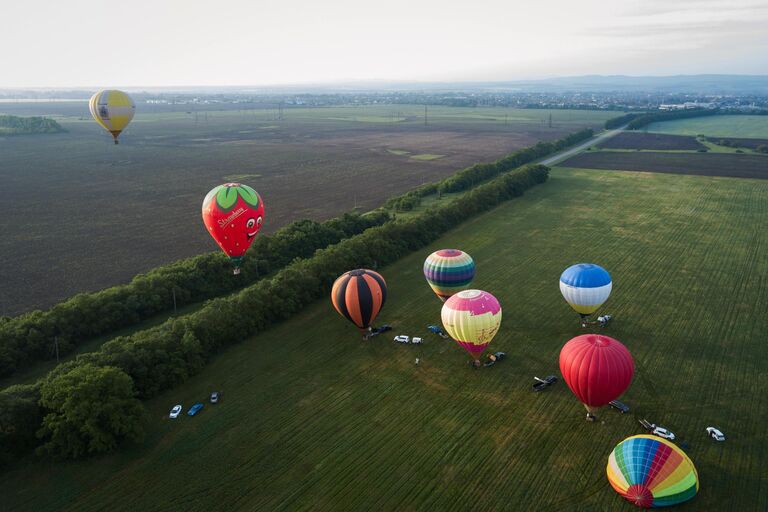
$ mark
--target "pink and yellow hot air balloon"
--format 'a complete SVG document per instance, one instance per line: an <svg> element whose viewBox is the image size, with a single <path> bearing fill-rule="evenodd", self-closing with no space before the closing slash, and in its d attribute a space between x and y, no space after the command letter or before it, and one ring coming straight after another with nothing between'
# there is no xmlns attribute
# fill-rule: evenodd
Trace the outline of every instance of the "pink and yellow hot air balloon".
<svg viewBox="0 0 768 512"><path fill-rule="evenodd" d="M448 298L442 308L441 316L443 325L450 336L472 356L476 365L479 364L479 357L497 333L499 329L502 317L501 307L497 299L490 293L479 290L466 290L457 293Z"/></svg>
<svg viewBox="0 0 768 512"><path fill-rule="evenodd" d="M637 435L628 438L618 444L610 454L606 470L609 482L616 492L632 503L643 508L660 507L676 505L693 498L698 491L699 485L697 472L690 458L679 448L669 441L650 435Z"/></svg>

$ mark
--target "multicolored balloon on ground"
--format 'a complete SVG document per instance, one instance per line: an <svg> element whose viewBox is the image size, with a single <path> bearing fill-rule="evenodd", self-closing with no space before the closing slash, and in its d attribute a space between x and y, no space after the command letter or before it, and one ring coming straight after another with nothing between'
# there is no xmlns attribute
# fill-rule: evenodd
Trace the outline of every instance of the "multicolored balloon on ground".
<svg viewBox="0 0 768 512"><path fill-rule="evenodd" d="M611 277L607 271L598 265L587 263L580 263L567 268L560 277L560 290L567 303L578 313L584 317L592 314L607 300L611 292L612 286Z"/></svg>
<svg viewBox="0 0 768 512"><path fill-rule="evenodd" d="M423 272L428 283L437 296L444 302L451 296L469 285L475 276L475 264L472 258L466 253L460 250L452 249L443 249L432 253L426 259L423 266Z"/></svg>
<svg viewBox="0 0 768 512"><path fill-rule="evenodd" d="M559 359L560 370L566 383L573 393L585 406L589 414L593 414L599 408L618 398L629 387L634 371L634 364L630 352L622 343L610 337L596 334L585 334L571 339L562 347Z"/></svg>
<svg viewBox="0 0 768 512"><path fill-rule="evenodd" d="M332 302L338 313L354 324L365 334L381 310L386 300L387 292L386 282L382 276L374 271L366 269L355 269L342 275L334 282L331 293Z"/></svg>
<svg viewBox="0 0 768 512"><path fill-rule="evenodd" d="M112 134L115 144L118 144L118 137L131 121L135 113L135 105L133 101L127 93L117 90L103 90L94 94L90 99L89 104L89 108L94 120L106 130Z"/></svg>
<svg viewBox="0 0 768 512"><path fill-rule="evenodd" d="M497 299L490 293L479 290L465 290L452 295L443 305L441 315L443 325L448 334L477 361L482 353L489 344L499 330L502 317L501 307Z"/></svg>
<svg viewBox="0 0 768 512"><path fill-rule="evenodd" d="M258 193L251 187L237 183L228 183L217 186L206 195L202 205L202 215L204 223L209 232L219 246L229 257L235 268L234 273L239 274L239 268L244 259L244 255L262 226L264 217L264 204Z"/></svg>
<svg viewBox="0 0 768 512"><path fill-rule="evenodd" d="M618 444L610 454L606 470L610 485L623 497L634 504L644 508L652 508L676 505L693 498L699 489L698 474L690 458L679 448L669 441L650 435L636 435L628 438Z"/></svg>

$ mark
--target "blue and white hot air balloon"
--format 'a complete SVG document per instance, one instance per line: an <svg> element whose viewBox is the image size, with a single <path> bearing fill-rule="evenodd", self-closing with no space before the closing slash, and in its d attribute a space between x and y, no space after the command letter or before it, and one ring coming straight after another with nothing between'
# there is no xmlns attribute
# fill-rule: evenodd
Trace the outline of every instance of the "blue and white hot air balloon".
<svg viewBox="0 0 768 512"><path fill-rule="evenodd" d="M611 292L612 282L610 274L604 269L596 264L586 263L581 263L569 267L563 272L560 278L560 290L567 303L584 318L592 314L608 299Z"/></svg>

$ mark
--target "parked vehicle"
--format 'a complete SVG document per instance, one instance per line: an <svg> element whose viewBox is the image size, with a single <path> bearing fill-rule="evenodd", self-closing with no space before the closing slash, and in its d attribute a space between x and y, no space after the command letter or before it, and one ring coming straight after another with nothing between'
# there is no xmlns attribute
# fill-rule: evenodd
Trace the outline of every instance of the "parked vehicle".
<svg viewBox="0 0 768 512"><path fill-rule="evenodd" d="M542 390L556 382L558 380L556 376L550 375L543 379L536 377L534 377L535 382L532 387L535 392L541 391Z"/></svg>
<svg viewBox="0 0 768 512"><path fill-rule="evenodd" d="M717 441L724 441L725 437L723 433L718 429L714 427L708 427L707 426L706 431L711 438Z"/></svg>
<svg viewBox="0 0 768 512"><path fill-rule="evenodd" d="M622 402L618 400L614 400L610 402L609 401L609 406L617 410L623 414L628 412L631 410L630 409L627 405Z"/></svg>
<svg viewBox="0 0 768 512"><path fill-rule="evenodd" d="M392 329L391 325L385 324L383 326L376 328L371 329L367 336L368 338L373 337L385 332L392 330Z"/></svg>
<svg viewBox="0 0 768 512"><path fill-rule="evenodd" d="M657 426L650 432L654 435L670 440L675 440L675 434L668 430L662 427Z"/></svg>
<svg viewBox="0 0 768 512"><path fill-rule="evenodd" d="M652 434L670 440L675 440L675 434L665 428L649 422L644 419L639 420L639 422L642 426Z"/></svg>
<svg viewBox="0 0 768 512"><path fill-rule="evenodd" d="M418 337L413 337L411 341L411 343L416 344L421 344L422 342L422 338Z"/></svg>
<svg viewBox="0 0 768 512"><path fill-rule="evenodd" d="M409 336L405 335L399 335L394 337L394 341L398 342L399 343L410 343L410 339Z"/></svg>
<svg viewBox="0 0 768 512"><path fill-rule="evenodd" d="M175 419L178 417L182 410L182 405L180 404L176 404L171 410L169 416L171 419Z"/></svg>
<svg viewBox="0 0 768 512"><path fill-rule="evenodd" d="M190 408L188 412L188 416L193 416L197 414L204 406L204 404L200 403L196 403Z"/></svg>
<svg viewBox="0 0 768 512"><path fill-rule="evenodd" d="M489 367L494 365L498 362L502 360L507 356L504 352L497 352L493 354L488 356L488 360L484 363L483 367Z"/></svg>
<svg viewBox="0 0 768 512"><path fill-rule="evenodd" d="M427 328L429 331L440 336L444 338L448 338L448 336L439 326L433 325L428 325Z"/></svg>
<svg viewBox="0 0 768 512"><path fill-rule="evenodd" d="M217 391L215 391L211 393L210 398L210 402L213 404L218 403L220 397L220 393Z"/></svg>

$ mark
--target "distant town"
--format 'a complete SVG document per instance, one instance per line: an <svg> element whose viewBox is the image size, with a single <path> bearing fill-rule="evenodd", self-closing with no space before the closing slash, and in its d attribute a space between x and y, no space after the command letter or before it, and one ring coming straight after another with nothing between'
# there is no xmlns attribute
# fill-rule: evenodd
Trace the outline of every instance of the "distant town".
<svg viewBox="0 0 768 512"><path fill-rule="evenodd" d="M518 91L405 90L292 92L254 92L230 88L225 90L207 91L148 91L136 90L131 93L137 102L151 105L176 106L188 110L317 107L345 105L403 104L436 105L462 107L493 107L641 111L656 110L718 109L754 112L768 111L768 93L734 93L730 94L676 93L657 91L554 91L550 92ZM90 92L81 90L21 91L0 90L0 102L86 101L90 96Z"/></svg>

